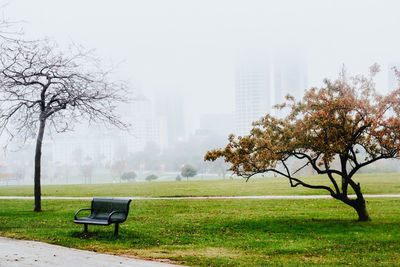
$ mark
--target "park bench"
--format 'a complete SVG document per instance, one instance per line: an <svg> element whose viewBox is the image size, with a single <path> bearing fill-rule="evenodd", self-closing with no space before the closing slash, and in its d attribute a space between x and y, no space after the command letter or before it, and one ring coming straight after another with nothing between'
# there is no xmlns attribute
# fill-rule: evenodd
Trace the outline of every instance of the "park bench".
<svg viewBox="0 0 400 267"><path fill-rule="evenodd" d="M84 232L88 232L88 224L97 225L102 225L107 226L115 222L115 228L114 235L118 235L119 223L123 223L126 219L128 215L129 211L129 205L131 201L130 199L106 198L93 198L91 204L91 209L81 209L76 212L74 218L74 223L80 224L84 224ZM90 210L91 212L88 217L77 217L78 213L84 210Z"/></svg>

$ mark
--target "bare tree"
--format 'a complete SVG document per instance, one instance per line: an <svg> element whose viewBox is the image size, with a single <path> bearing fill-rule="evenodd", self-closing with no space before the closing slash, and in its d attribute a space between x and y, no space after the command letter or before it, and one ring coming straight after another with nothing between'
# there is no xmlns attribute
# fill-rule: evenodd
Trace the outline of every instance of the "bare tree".
<svg viewBox="0 0 400 267"><path fill-rule="evenodd" d="M110 124L126 130L127 125L122 122L115 113L116 105L120 102L126 101L126 90L123 83L111 81L109 77L110 73L101 69L98 61L91 53L75 47L67 53L63 53L56 45L50 45L47 41L24 42L7 42L0 45L0 132L9 134L10 140L15 136L21 136L25 139L36 137L35 166L34 175L35 211L41 211L41 157L42 143L46 125L57 133L73 129L73 125L78 122L85 121Z"/></svg>

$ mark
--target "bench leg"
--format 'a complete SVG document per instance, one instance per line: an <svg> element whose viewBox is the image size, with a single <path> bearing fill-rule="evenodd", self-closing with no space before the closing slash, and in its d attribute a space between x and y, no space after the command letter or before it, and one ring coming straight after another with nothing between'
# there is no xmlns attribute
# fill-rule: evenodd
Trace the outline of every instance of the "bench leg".
<svg viewBox="0 0 400 267"><path fill-rule="evenodd" d="M87 224L84 224L84 232L87 233L88 232L88 228Z"/></svg>
<svg viewBox="0 0 400 267"><path fill-rule="evenodd" d="M114 236L117 236L118 234L119 227L119 223L115 223L115 227Z"/></svg>

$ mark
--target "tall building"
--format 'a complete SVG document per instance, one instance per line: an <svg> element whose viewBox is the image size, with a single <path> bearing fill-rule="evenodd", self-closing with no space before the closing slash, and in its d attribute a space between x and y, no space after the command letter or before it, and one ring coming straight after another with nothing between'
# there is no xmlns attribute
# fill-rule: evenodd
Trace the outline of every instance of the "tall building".
<svg viewBox="0 0 400 267"><path fill-rule="evenodd" d="M302 61L295 58L282 58L282 57L275 61L273 71L273 84L274 100L274 104L280 104L285 102L285 97L289 94L297 100L301 100L307 87L307 74L306 70L305 65Z"/></svg>
<svg viewBox="0 0 400 267"><path fill-rule="evenodd" d="M244 64L237 68L236 72L235 91L235 113L236 135L244 135L248 134L251 127L251 123L259 119L271 110L272 100L270 95L272 82L271 79L271 70L269 64Z"/></svg>
<svg viewBox="0 0 400 267"><path fill-rule="evenodd" d="M131 134L132 138L127 136L127 140L124 143L130 142L132 147L132 151L142 151L148 142L155 143L161 149L165 149L167 141L166 138L166 124L164 120L160 117L155 114L152 103L149 99L142 95L140 95L133 99L130 105L130 109L127 115L127 119L131 122L132 126Z"/></svg>
<svg viewBox="0 0 400 267"><path fill-rule="evenodd" d="M273 109L274 105L283 103L287 94L294 96L297 101L301 99L307 86L307 74L304 62L295 57L283 56L276 56L275 60L271 61L266 60L263 62L255 61L240 65L236 72L235 97L235 113L236 135L247 135L252 127L252 122L257 121L268 113L280 116L285 115L281 112L276 114L277 111Z"/></svg>
<svg viewBox="0 0 400 267"><path fill-rule="evenodd" d="M171 90L167 90L158 93L156 97L156 111L157 116L161 118L165 121L166 139L167 147L171 147L175 145L178 141L182 141L185 136L184 108L184 102L183 95L176 91Z"/></svg>

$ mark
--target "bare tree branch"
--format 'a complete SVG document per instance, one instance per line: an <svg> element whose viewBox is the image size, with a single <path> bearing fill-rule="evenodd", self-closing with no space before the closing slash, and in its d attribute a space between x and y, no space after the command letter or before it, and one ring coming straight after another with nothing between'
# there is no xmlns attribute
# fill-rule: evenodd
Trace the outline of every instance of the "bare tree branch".
<svg viewBox="0 0 400 267"><path fill-rule="evenodd" d="M15 136L22 136L24 140L36 136L35 175L35 211L41 211L40 196L40 166L42 141L46 125L56 132L71 130L74 124L83 120L112 125L120 129L127 130L129 126L119 119L116 108L119 103L128 101L126 85L122 82L112 80L110 71L102 69L97 58L90 52L77 47L67 53L62 53L55 44L50 44L46 41L23 42L14 41L0 43L0 133L8 133L11 141Z"/></svg>

